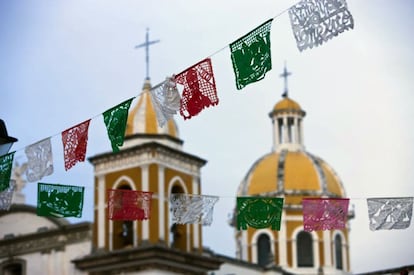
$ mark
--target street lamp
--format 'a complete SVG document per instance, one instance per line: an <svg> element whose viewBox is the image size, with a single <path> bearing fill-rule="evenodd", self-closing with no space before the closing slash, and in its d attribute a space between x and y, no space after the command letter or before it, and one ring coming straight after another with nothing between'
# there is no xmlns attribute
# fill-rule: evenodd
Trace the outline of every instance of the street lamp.
<svg viewBox="0 0 414 275"><path fill-rule="evenodd" d="M18 141L18 139L13 137L9 136L8 135L5 123L1 118L0 120L0 156L7 154L9 151L14 142Z"/></svg>

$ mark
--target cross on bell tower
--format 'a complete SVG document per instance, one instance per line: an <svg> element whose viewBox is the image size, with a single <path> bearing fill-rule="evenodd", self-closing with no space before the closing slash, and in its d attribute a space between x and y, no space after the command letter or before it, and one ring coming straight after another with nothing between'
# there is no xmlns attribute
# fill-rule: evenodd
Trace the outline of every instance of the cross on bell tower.
<svg viewBox="0 0 414 275"><path fill-rule="evenodd" d="M287 71L286 62L285 62L284 66L284 70L282 74L279 74L281 75L279 76L284 78L284 91L282 95L282 97L286 98L287 96L288 98L288 81L287 83L288 78L291 74L292 73Z"/></svg>
<svg viewBox="0 0 414 275"><path fill-rule="evenodd" d="M135 50L136 49L140 48L145 47L146 55L146 78L144 79L148 80L150 79L149 76L149 46L157 43L161 41L160 40L156 40L150 41L149 38L149 28L147 28L146 31L146 38L145 42L139 45L135 46Z"/></svg>

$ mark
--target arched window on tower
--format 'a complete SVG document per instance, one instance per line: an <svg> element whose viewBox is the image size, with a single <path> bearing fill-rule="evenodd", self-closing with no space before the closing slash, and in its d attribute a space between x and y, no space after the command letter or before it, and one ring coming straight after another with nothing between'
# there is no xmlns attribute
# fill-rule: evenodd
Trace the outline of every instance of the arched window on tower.
<svg viewBox="0 0 414 275"><path fill-rule="evenodd" d="M337 235L336 236L334 241L335 245L335 265L336 269L343 269L343 263L342 258L343 260L342 247L342 239L340 235L339 234Z"/></svg>
<svg viewBox="0 0 414 275"><path fill-rule="evenodd" d="M310 233L303 231L297 235L296 245L297 257L297 266L300 267L313 267L314 263L313 246L312 241L312 237Z"/></svg>
<svg viewBox="0 0 414 275"><path fill-rule="evenodd" d="M268 235L266 234L262 234L258 237L257 246L258 264L263 267L269 264L272 260L270 239Z"/></svg>
<svg viewBox="0 0 414 275"><path fill-rule="evenodd" d="M187 246L187 240L186 233L187 235L186 225L184 224L180 224L172 223L172 218L171 211L169 215L170 219L170 243L171 247L179 249L185 251ZM185 193L182 187L178 185L174 185L171 190L171 193L179 194L180 193Z"/></svg>
<svg viewBox="0 0 414 275"><path fill-rule="evenodd" d="M113 249L121 249L125 247L132 246L133 244L133 221L131 220L116 220L114 221L113 222ZM116 189L131 190L131 187L128 185L122 185Z"/></svg>

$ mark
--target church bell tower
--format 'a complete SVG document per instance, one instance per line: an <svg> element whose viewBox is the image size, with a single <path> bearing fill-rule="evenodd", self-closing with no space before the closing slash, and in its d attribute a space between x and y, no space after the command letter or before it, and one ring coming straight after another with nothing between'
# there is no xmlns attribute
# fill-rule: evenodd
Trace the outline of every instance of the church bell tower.
<svg viewBox="0 0 414 275"><path fill-rule="evenodd" d="M141 95L137 97L137 103L130 111L128 119L124 145L118 153L109 152L94 156L89 159L94 166L95 184L94 238L93 243L95 248L109 251L138 246L145 243L158 244L179 249L188 252L202 249L202 236L200 224L188 224L182 225L174 224L169 210L169 196L173 193L201 194L200 179L200 169L205 165L206 161L196 156L187 153L182 150L183 141L178 137L178 129L174 120L169 120L163 128L159 127L150 96L151 83L146 78ZM113 221L108 219L108 198L107 189L123 189L153 192L152 197L150 219L141 221Z"/></svg>

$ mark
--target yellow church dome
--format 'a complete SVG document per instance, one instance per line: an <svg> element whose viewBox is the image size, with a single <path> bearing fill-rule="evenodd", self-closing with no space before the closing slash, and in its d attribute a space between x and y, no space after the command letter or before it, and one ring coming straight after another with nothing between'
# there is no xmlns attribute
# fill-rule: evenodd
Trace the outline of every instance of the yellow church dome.
<svg viewBox="0 0 414 275"><path fill-rule="evenodd" d="M291 99L286 95L283 99L276 103L269 115L272 120L273 128L273 148L272 152L265 155L257 160L252 166L241 183L238 190L238 196L278 196L285 197L285 203L290 204L301 204L301 200L304 196L327 197L345 197L345 191L340 179L330 165L320 158L306 151L303 142L303 120L305 113L297 102Z"/></svg>
<svg viewBox="0 0 414 275"><path fill-rule="evenodd" d="M151 86L149 79L146 79L144 85L143 90L141 94L138 98L137 104L133 107L128 116L126 131L126 137L135 135L139 134L152 135L167 135L179 139L178 128L174 119L170 119L163 127L160 127L158 123L155 110L152 103L151 98L150 92Z"/></svg>
<svg viewBox="0 0 414 275"><path fill-rule="evenodd" d="M299 204L301 202L299 197L310 196L345 197L345 191L341 181L330 165L320 158L305 151L293 151L283 150L280 152L272 152L262 157L257 161L252 166L239 187L238 196L270 195L274 196L295 197L299 199L290 199L287 203Z"/></svg>
<svg viewBox="0 0 414 275"><path fill-rule="evenodd" d="M305 112L297 102L288 97L287 76L290 74L285 67L282 75L285 79L285 88L281 99L274 105L269 114L272 125L271 135L273 142L271 151L259 157L251 166L240 183L237 192L237 197L252 197L283 198L283 206L279 230L269 228L256 227L252 225L246 230L239 230L240 224L237 216L241 213L239 202L237 202L230 224L236 228L235 234L238 258L264 266L271 264L283 266L292 274L318 274L322 271L333 270L335 274L348 274L349 268L348 232L349 224L342 228L328 231L314 230L317 232L308 232L305 226L305 220L303 204L303 198L346 198L345 189L339 177L329 164L321 158L308 152L305 148L303 131ZM353 211L349 210L347 214L348 220L354 217ZM266 222L276 217L267 212ZM256 214L253 208L250 214Z"/></svg>

